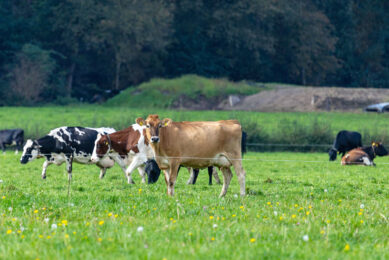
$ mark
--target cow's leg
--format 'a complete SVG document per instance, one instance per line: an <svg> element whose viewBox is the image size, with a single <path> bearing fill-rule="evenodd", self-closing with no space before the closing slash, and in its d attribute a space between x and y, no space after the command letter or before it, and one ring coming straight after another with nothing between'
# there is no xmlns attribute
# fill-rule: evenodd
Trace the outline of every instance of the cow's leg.
<svg viewBox="0 0 389 260"><path fill-rule="evenodd" d="M221 184L221 182L218 174L217 167L212 167L212 174L217 184Z"/></svg>
<svg viewBox="0 0 389 260"><path fill-rule="evenodd" d="M163 170L164 174L165 181L166 185L168 185L169 179L169 171L165 170Z"/></svg>
<svg viewBox="0 0 389 260"><path fill-rule="evenodd" d="M132 172L137 168L143 164L144 164L145 161L142 158L138 157L134 157L131 163L126 170L126 176L129 184L134 184L134 182L131 177Z"/></svg>
<svg viewBox="0 0 389 260"><path fill-rule="evenodd" d="M233 164L234 169L238 178L238 179L240 186L240 194L241 196L245 196L246 192L245 187L245 179L246 173L243 168L242 165L242 161L240 160L233 160L232 164Z"/></svg>
<svg viewBox="0 0 389 260"><path fill-rule="evenodd" d="M71 156L72 157L67 157L66 160L66 169L68 173L68 178L69 182L71 181L72 177L72 167L73 157Z"/></svg>
<svg viewBox="0 0 389 260"><path fill-rule="evenodd" d="M137 168L140 175L142 179L142 183L146 183L146 176L145 165L142 165Z"/></svg>
<svg viewBox="0 0 389 260"><path fill-rule="evenodd" d="M169 176L167 188L168 188L168 192L167 190L169 196L173 196L174 194L174 188L176 180L178 173L179 163L178 163L174 161L170 163Z"/></svg>
<svg viewBox="0 0 389 260"><path fill-rule="evenodd" d="M120 156L119 155L117 156L113 156L111 157L120 167L124 173L125 178L127 179L126 168L126 166L124 162Z"/></svg>
<svg viewBox="0 0 389 260"><path fill-rule="evenodd" d="M223 197L227 193L228 187L230 183L232 177L232 173L229 167L224 167L222 168L221 168L223 175L223 186L220 194L219 197Z"/></svg>
<svg viewBox="0 0 389 260"><path fill-rule="evenodd" d="M102 179L103 179L106 173L107 168L101 167L100 168L100 173L99 178Z"/></svg>
<svg viewBox="0 0 389 260"><path fill-rule="evenodd" d="M49 161L45 160L42 167L43 168L42 171L42 175L41 173L42 179L46 179L46 172L47 168L51 163Z"/></svg>
<svg viewBox="0 0 389 260"><path fill-rule="evenodd" d="M5 154L5 144L4 143L0 143L0 144L3 154Z"/></svg>
<svg viewBox="0 0 389 260"><path fill-rule="evenodd" d="M187 168L190 174L190 177L187 182L188 185L192 184L193 186L196 182L197 178L199 174L199 169L189 168Z"/></svg>
<svg viewBox="0 0 389 260"><path fill-rule="evenodd" d="M209 185L212 185L212 177L213 167L211 166L209 167L208 167L207 171L208 169L209 181Z"/></svg>

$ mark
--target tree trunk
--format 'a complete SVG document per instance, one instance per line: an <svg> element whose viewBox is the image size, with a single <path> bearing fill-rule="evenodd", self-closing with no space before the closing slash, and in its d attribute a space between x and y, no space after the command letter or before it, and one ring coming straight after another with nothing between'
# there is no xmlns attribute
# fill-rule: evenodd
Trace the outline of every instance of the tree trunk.
<svg viewBox="0 0 389 260"><path fill-rule="evenodd" d="M120 72L121 64L121 60L119 56L120 55L116 55L116 64L115 81L115 90L119 90L120 84Z"/></svg>
<svg viewBox="0 0 389 260"><path fill-rule="evenodd" d="M67 94L66 92L67 97L71 97L72 87L73 83L74 73L76 65L73 61L70 67L68 78L67 86L67 90L66 88Z"/></svg>

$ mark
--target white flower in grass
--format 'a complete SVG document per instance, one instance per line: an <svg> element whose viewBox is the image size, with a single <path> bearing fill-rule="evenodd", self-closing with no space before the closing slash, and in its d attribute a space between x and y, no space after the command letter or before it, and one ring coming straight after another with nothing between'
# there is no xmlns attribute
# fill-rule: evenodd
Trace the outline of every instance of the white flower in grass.
<svg viewBox="0 0 389 260"><path fill-rule="evenodd" d="M55 230L56 228L57 230L57 224L53 223L51 226L51 229Z"/></svg>
<svg viewBox="0 0 389 260"><path fill-rule="evenodd" d="M20 226L20 230L23 232L25 229L23 226Z"/></svg>
<svg viewBox="0 0 389 260"><path fill-rule="evenodd" d="M276 216L278 215L278 212L276 211L273 212L275 217Z"/></svg>
<svg viewBox="0 0 389 260"><path fill-rule="evenodd" d="M329 191L326 189L324 189L324 192L327 193Z"/></svg>
<svg viewBox="0 0 389 260"><path fill-rule="evenodd" d="M238 194L234 194L234 197L237 198L238 198Z"/></svg>
<svg viewBox="0 0 389 260"><path fill-rule="evenodd" d="M309 242L309 236L308 235L304 235L302 238L303 240L307 242L308 240Z"/></svg>
<svg viewBox="0 0 389 260"><path fill-rule="evenodd" d="M3 183L3 180L0 180L0 183Z"/></svg>
<svg viewBox="0 0 389 260"><path fill-rule="evenodd" d="M49 222L49 218L45 218L44 221L44 222L48 223Z"/></svg>
<svg viewBox="0 0 389 260"><path fill-rule="evenodd" d="M74 203L69 203L69 206L73 207L74 205Z"/></svg>
<svg viewBox="0 0 389 260"><path fill-rule="evenodd" d="M140 225L137 229L137 232L143 232L144 228L141 226Z"/></svg>
<svg viewBox="0 0 389 260"><path fill-rule="evenodd" d="M213 228L217 228L219 226L217 224L213 224Z"/></svg>
<svg viewBox="0 0 389 260"><path fill-rule="evenodd" d="M360 207L362 209L364 209L365 205L363 204L361 204Z"/></svg>
<svg viewBox="0 0 389 260"><path fill-rule="evenodd" d="M11 213L13 209L14 208L10 207L8 209Z"/></svg>

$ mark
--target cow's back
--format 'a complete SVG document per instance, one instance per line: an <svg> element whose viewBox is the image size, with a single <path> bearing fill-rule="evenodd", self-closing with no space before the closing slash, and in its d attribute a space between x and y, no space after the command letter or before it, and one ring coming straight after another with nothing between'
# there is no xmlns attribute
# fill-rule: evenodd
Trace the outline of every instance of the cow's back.
<svg viewBox="0 0 389 260"><path fill-rule="evenodd" d="M163 146L164 153L170 156L194 157L201 158L206 158L214 156L217 153L223 153L229 151L239 151L239 155L240 157L242 132L239 122L235 120L222 120L224 121L209 122L205 121L195 122L173 122L168 126L161 129L161 146Z"/></svg>

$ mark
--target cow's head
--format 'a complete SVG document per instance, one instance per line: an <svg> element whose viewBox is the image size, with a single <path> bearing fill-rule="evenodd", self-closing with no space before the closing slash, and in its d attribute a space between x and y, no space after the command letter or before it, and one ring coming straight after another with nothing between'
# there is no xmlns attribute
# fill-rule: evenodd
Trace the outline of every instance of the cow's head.
<svg viewBox="0 0 389 260"><path fill-rule="evenodd" d="M39 150L40 146L35 139L34 141L29 139L28 139L26 143L23 148L23 153L20 160L21 164L26 164L26 163L35 159L39 156Z"/></svg>
<svg viewBox="0 0 389 260"><path fill-rule="evenodd" d="M382 144L383 143L377 142L372 142L372 147L375 154L379 156L384 156L388 155L388 151L386 149Z"/></svg>
<svg viewBox="0 0 389 260"><path fill-rule="evenodd" d="M336 160L337 154L337 150L335 148L331 148L329 151L329 160L332 161Z"/></svg>
<svg viewBox="0 0 389 260"><path fill-rule="evenodd" d="M110 149L110 145L111 147L109 136L107 135L98 134L96 139L94 149L91 157L91 161L93 162L97 162L102 158L106 156Z"/></svg>
<svg viewBox="0 0 389 260"><path fill-rule="evenodd" d="M160 120L158 115L149 115L145 121L143 118L138 118L136 119L136 123L142 126L142 125L146 125L147 129L146 132L146 136L148 140L152 143L158 143L160 140L160 129L169 125L172 121L171 119L167 118L163 119L162 121Z"/></svg>

